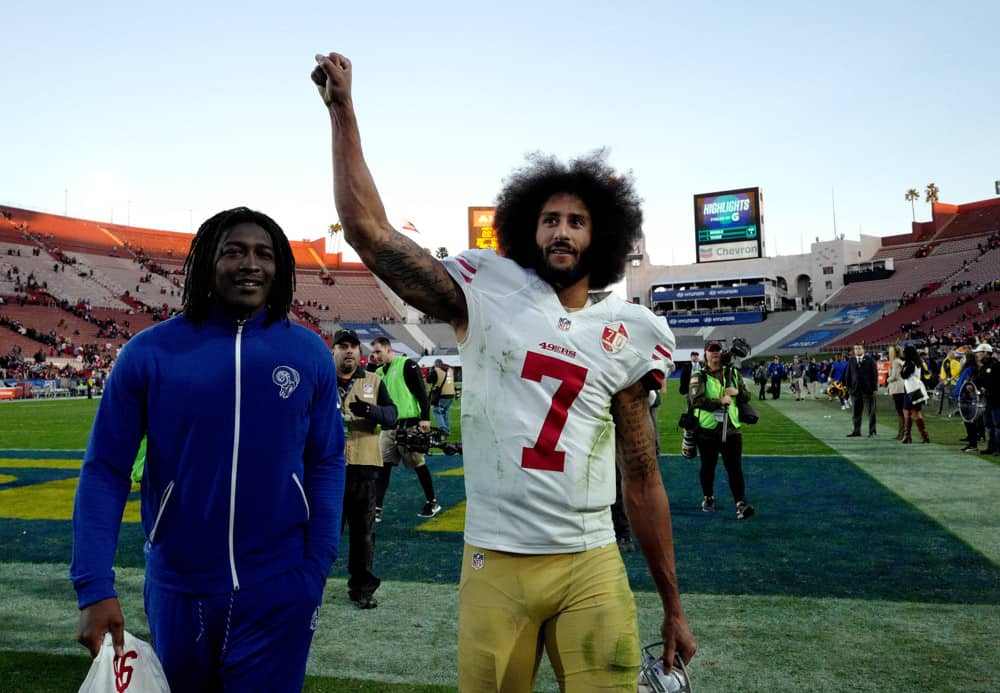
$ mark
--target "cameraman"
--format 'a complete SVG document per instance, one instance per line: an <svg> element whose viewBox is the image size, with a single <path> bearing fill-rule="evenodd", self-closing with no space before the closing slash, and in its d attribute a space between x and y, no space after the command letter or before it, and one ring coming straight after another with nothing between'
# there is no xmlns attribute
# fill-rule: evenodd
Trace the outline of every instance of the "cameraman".
<svg viewBox="0 0 1000 693"><path fill-rule="evenodd" d="M416 516L426 518L434 517L442 509L435 496L433 481L423 454L410 450L397 443L397 429L415 426L426 432L430 430L430 405L419 367L416 362L394 351L389 338L377 336L371 343L372 350L370 361L376 365L375 372L381 376L398 411L398 420L395 427L383 427L380 442L383 465L378 482L376 505L376 521L381 522L384 498L390 482L392 468L402 461L405 467L414 471L425 495L424 507Z"/></svg>
<svg viewBox="0 0 1000 693"><path fill-rule="evenodd" d="M701 461L700 478L703 494L702 510L709 513L715 510L714 488L715 472L720 451L728 477L730 488L735 502L737 519L747 519L755 513L753 507L747 504L745 497L745 483L742 468L742 438L737 403L749 403L751 396L737 368L724 364L722 344L711 340L705 347L705 368L690 378L688 400L697 421L696 442Z"/></svg>

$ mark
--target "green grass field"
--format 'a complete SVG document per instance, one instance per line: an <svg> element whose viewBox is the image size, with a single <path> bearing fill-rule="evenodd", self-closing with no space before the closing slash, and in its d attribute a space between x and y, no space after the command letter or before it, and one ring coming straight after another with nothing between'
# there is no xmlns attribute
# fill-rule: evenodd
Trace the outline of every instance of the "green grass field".
<svg viewBox="0 0 1000 693"><path fill-rule="evenodd" d="M729 504L724 471L720 464L715 488L721 512L701 514L697 463L679 456L679 397L671 394L660 409L661 468L671 499L679 577L689 618L701 645L690 672L697 691L953 690L1000 691L1000 667L995 662L1000 633L1000 526L994 510L1000 498L1000 460L958 452L964 430L955 418L928 416L932 445L901 445L895 442L895 417L887 400L880 401L880 438L847 439L851 417L830 402L754 401L762 422L745 430L745 467L749 498L759 511L751 521L737 522ZM310 655L307 691L454 691L455 615L464 500L460 456L428 459L445 512L426 523L415 516L422 497L414 477L404 470L395 471L376 548L376 570L384 579L378 610L359 612L346 600L344 559L338 559L327 586L323 613ZM0 403L0 587L0 691L76 691L90 663L75 641L76 603L67 577L72 495L96 400ZM148 638L142 607L142 534L126 510L116 568L129 630ZM638 553L624 556L636 597L644 642L657 639L659 603ZM540 691L558 690L546 663L535 688ZM459 438L457 401L453 438Z"/></svg>

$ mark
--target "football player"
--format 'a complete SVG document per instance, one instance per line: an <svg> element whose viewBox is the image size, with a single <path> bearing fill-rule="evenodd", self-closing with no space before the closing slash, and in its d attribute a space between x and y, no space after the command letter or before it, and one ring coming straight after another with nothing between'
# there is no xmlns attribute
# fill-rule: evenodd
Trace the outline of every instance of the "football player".
<svg viewBox="0 0 1000 693"><path fill-rule="evenodd" d="M333 137L334 196L345 237L368 267L407 303L452 325L460 349L464 379L462 417L467 505L459 610L458 683L460 690L531 691L543 642L562 690L635 690L641 656L635 603L615 540L609 507L615 499L615 461L621 469L625 505L663 604L662 632L667 663L679 652L686 663L698 648L681 605L675 565L669 504L658 468L647 397L672 370L673 335L663 319L612 294L598 300L589 293L622 279L627 254L641 236L642 211L630 177L614 172L599 153L565 164L540 155L512 175L499 197L494 223L502 251L471 250L440 262L391 226L363 156L351 91L352 67L346 56L318 54L312 75L330 115Z"/></svg>

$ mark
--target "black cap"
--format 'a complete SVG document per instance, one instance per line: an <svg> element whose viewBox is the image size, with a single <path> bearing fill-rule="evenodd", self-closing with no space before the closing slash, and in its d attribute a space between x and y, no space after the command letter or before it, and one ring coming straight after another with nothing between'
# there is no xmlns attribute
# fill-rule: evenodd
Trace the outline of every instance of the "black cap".
<svg viewBox="0 0 1000 693"><path fill-rule="evenodd" d="M705 349L706 352L713 351L723 351L723 346L719 341L713 340L707 343Z"/></svg>
<svg viewBox="0 0 1000 693"><path fill-rule="evenodd" d="M349 342L360 346L360 341L355 331L350 329L341 329L336 332L333 339L333 344L338 344L342 342Z"/></svg>

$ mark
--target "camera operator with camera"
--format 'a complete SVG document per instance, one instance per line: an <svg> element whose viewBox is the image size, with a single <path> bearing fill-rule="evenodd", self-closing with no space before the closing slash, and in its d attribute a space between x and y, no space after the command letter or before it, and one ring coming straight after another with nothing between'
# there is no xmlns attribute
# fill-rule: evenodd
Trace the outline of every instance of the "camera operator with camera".
<svg viewBox="0 0 1000 693"><path fill-rule="evenodd" d="M742 468L742 423L756 423L756 416L749 407L751 395L737 367L732 364L733 355L739 358L749 354L749 346L742 340L734 340L733 351L725 352L719 341L710 341L705 348L705 365L701 372L692 375L689 385L688 400L696 424L695 441L701 462L700 479L703 492L702 511L709 512L715 511L714 484L718 458L721 453L735 504L737 519L746 519L754 515L754 508L746 503L744 478Z"/></svg>

